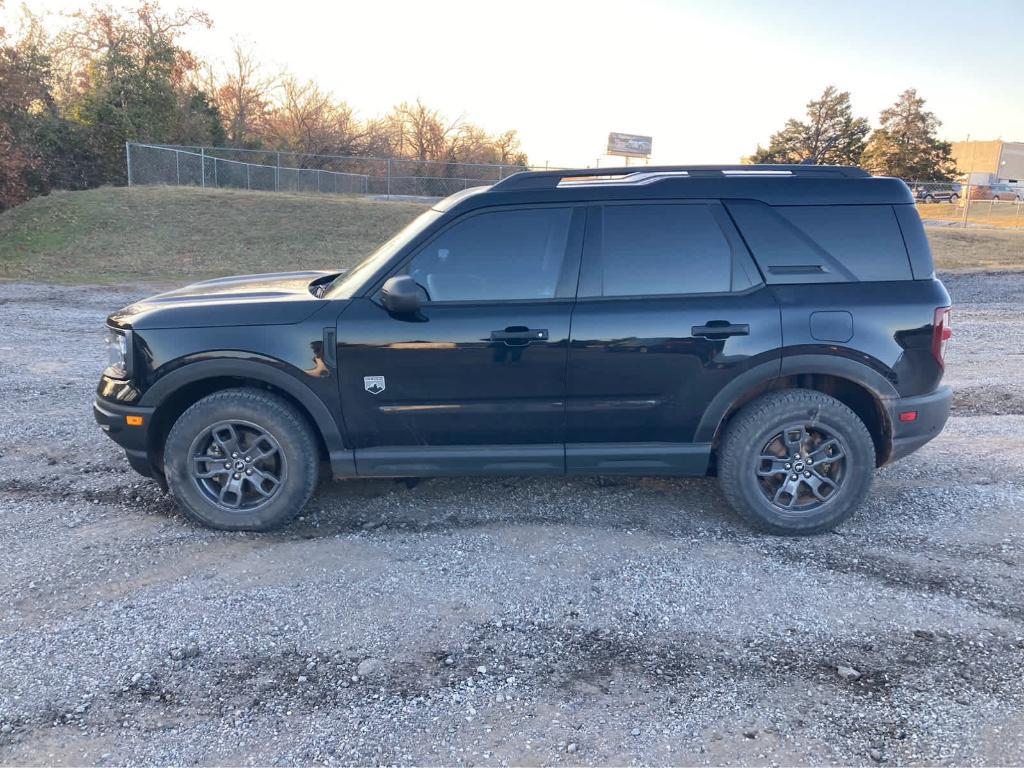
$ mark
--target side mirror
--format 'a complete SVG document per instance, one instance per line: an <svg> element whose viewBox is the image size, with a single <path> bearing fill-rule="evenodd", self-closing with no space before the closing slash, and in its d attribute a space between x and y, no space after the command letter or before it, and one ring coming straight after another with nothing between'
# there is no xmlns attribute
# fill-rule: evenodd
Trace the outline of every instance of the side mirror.
<svg viewBox="0 0 1024 768"><path fill-rule="evenodd" d="M405 315L415 313L421 306L419 286L413 278L407 275L398 275L390 278L384 283L382 290L382 302L385 308L390 312L397 315Z"/></svg>

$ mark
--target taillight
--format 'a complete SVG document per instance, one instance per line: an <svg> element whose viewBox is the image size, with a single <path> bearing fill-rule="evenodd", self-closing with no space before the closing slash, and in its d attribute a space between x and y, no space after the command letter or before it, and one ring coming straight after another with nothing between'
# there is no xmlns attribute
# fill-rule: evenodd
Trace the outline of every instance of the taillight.
<svg viewBox="0 0 1024 768"><path fill-rule="evenodd" d="M948 342L952 335L952 331L950 322L951 312L951 307L940 307L935 310L933 328L932 351L934 356L940 367L944 369L945 363L945 355Z"/></svg>

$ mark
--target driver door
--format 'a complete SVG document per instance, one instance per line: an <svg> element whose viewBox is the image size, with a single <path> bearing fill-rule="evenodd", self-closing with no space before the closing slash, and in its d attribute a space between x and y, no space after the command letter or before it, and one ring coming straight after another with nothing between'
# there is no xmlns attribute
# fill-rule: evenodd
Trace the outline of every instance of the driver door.
<svg viewBox="0 0 1024 768"><path fill-rule="evenodd" d="M338 318L338 363L344 420L354 450L358 474L375 475L564 472L566 373L570 321L576 293L586 208L560 205L502 208L471 212L448 225L390 274L409 274L420 285L422 306L416 315L396 317L383 308L377 293L357 300Z"/></svg>

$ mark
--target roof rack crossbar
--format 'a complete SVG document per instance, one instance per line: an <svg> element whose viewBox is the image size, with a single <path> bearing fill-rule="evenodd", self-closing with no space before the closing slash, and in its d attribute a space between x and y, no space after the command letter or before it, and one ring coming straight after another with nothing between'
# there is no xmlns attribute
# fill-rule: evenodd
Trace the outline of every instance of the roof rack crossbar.
<svg viewBox="0 0 1024 768"><path fill-rule="evenodd" d="M775 165L720 165L615 167L549 171L527 171L514 174L498 182L491 189L495 191L538 190L587 184L615 185L620 184L647 184L670 178L692 178L696 177L713 178L744 177L748 178L788 176L810 178L866 178L871 175L859 168L848 166L799 165L779 164Z"/></svg>

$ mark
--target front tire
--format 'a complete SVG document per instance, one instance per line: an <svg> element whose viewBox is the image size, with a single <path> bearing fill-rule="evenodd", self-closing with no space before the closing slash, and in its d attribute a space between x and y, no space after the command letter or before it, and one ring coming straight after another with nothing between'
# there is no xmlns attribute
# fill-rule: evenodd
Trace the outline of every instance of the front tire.
<svg viewBox="0 0 1024 768"><path fill-rule="evenodd" d="M830 530L848 517L864 500L872 483L875 466L874 444L865 425L853 411L834 398L812 389L769 393L753 401L740 410L727 425L719 453L719 480L726 499L742 518L759 529L778 535L810 535Z"/></svg>
<svg viewBox="0 0 1024 768"><path fill-rule="evenodd" d="M215 393L200 400L185 411L174 424L165 443L164 462L168 486L187 516L207 526L223 530L265 531L287 523L299 513L314 491L318 480L319 458L315 437L305 418L287 401L272 394L252 389L233 389Z"/></svg>

